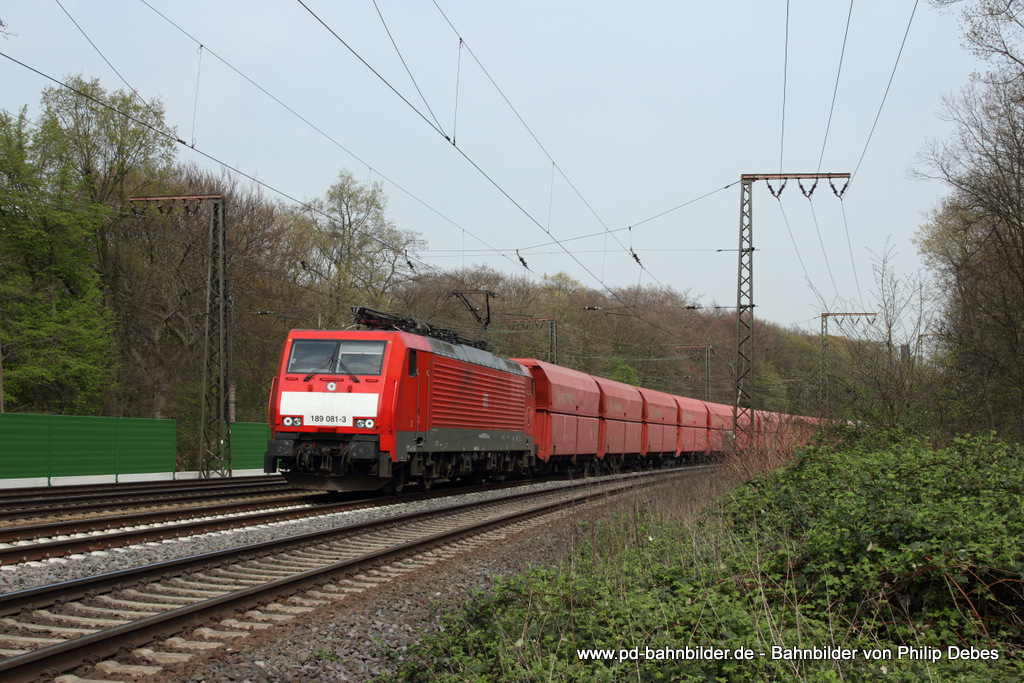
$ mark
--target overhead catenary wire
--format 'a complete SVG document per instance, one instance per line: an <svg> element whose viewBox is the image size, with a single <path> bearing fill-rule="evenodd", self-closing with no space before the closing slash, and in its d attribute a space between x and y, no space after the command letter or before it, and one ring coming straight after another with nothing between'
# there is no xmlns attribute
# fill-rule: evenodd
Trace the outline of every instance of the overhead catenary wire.
<svg viewBox="0 0 1024 683"><path fill-rule="evenodd" d="M619 228L617 229L626 229L628 230L635 226L640 224L644 222L646 222L646 220L651 220L655 217L650 217L652 218L645 219L645 220L630 226L629 227ZM552 178L554 178L554 169L557 169L557 165L552 162ZM549 210L549 229L550 227L550 208ZM268 185L264 185L271 189L274 189ZM724 189L732 185L726 185L726 187L721 189ZM194 135L193 143L195 144L195 137ZM662 214L657 214L659 215L657 216L664 215L664 213ZM680 205L680 207L686 205L684 204L685 205ZM560 172L561 172L559 168L558 170ZM631 247L631 252L632 250L632 245ZM719 190L714 190L717 191L721 191ZM202 50L202 45L201 48ZM198 88L198 83L197 86ZM667 213L669 212L664 212ZM606 232L608 231L607 229Z"/></svg>
<svg viewBox="0 0 1024 683"><path fill-rule="evenodd" d="M549 200L549 219L546 221L542 218L543 212L541 208L540 210L539 201L536 209L530 204L525 205L530 209L535 211L535 215L539 218L541 218L541 221L545 223L547 228L552 231L561 238L564 231L562 227L562 223L559 219L559 214L556 210L555 215L555 221L553 225L552 225L550 217L551 213L551 202ZM407 87L408 83L402 76L398 76L396 70L397 83L402 86L403 91L409 96L411 101L417 105L417 107L423 108L423 103L419 101L409 87ZM436 109L436 105L435 98L432 97L432 93L428 88L424 87L424 91L427 95L430 100L430 104L434 105L436 110L438 114L440 114L442 119L444 119L444 130L449 133L453 132L448 128L451 122L449 117L444 116L442 112ZM636 242L636 247L635 251L640 254L644 261L645 265L652 267L655 262L644 255L639 247L644 243L642 238L633 241ZM797 111L791 107L795 103L795 99L793 97L793 93L790 93L790 105L791 111L787 113L790 115L787 119L787 124L793 129L793 125L789 120L796 121L796 118L792 116ZM396 31L394 36L397 40L398 44L402 47L403 51L407 51L408 47L403 41L401 36L403 35L400 31ZM423 76L416 67L419 62L413 60L409 60L409 65L413 67L413 70L418 78ZM792 145L792 134L794 130L790 132L790 141L789 149L786 150L792 157L795 149ZM209 70L210 65L214 63L209 61L209 58L205 58L207 63L203 65L204 71L208 72L212 74L213 72ZM602 276L601 280L608 282L612 282L606 279L602 271L601 271L594 267L594 271ZM385 10L385 16L387 16L389 20L393 18L387 14L388 9L386 5L381 5L381 9ZM530 260L532 266L536 264L533 263L533 259L528 256L528 252L523 251L522 253ZM587 264L592 266L597 262L594 260L588 260L584 259ZM478 245L472 244L473 240L467 236L467 242L470 242L469 246L474 247ZM488 54L486 50L480 53L481 57L486 59ZM552 167L554 170L552 174L553 175L559 171L556 165L552 164ZM499 81L502 73L500 70L492 72L499 77ZM543 133L544 129L542 125L542 127L534 129L539 133ZM608 246L612 248L610 253L614 253L613 243L609 241ZM833 144L833 141L837 141L838 139L833 133L833 137L829 144ZM378 33L381 33L381 45L387 45L383 41L383 36L382 32L378 31ZM209 151L210 149L209 140L206 140L206 144L204 145ZM506 91L511 95L514 95L516 91L514 89ZM520 109L525 114L529 114L530 109ZM421 80L420 85L426 86L427 82L426 80ZM144 83L140 83L144 90L147 87L151 87ZM686 233L681 231L685 229L684 226L677 234L685 235ZM311 7L317 8L317 6L313 3L309 3ZM413 55L411 53L407 53L406 56L407 59ZM457 20L458 20L458 15L456 14L451 16ZM244 66L248 63L244 62L239 62L240 65ZM852 64L852 62L846 66L849 73L849 68ZM397 24L393 24L392 27L393 31L397 26ZM449 46L454 47L454 39ZM475 66L469 67L474 71L476 70ZM481 232L481 235L487 237L486 233ZM551 148L552 150L557 152L557 145L556 148ZM501 86L507 87L503 81ZM481 46L480 45L479 41L477 41L477 47ZM470 40L473 40L472 35L469 35ZM507 185L506 187L512 188L512 185ZM345 34L345 31L339 31L340 33ZM492 64L488 64L489 67L493 68ZM184 135L180 136L187 139L189 139ZM256 74L263 75L258 72L253 72ZM504 180L499 175L499 180ZM796 81L789 79L791 83ZM844 81L847 77L844 75ZM246 167L246 164L243 164L243 167ZM578 241L574 244L580 244ZM469 55L468 51L465 56ZM389 74L385 71L385 75ZM472 150L469 150L471 154L472 154ZM513 192L513 196L517 193ZM445 2L440 4L445 5ZM434 117L436 124L436 117ZM640 234L638 230L638 237ZM451 73L446 71L445 73ZM461 115L464 112L460 112ZM533 123L532 119L530 123ZM220 156L224 156L222 153ZM851 219L853 216L851 213ZM635 227L634 225L629 227ZM626 227L621 229L627 229ZM599 240L596 242L599 244ZM519 244L514 246L520 246ZM610 274L609 277L613 277ZM373 62L372 58L370 61ZM486 157L484 160L487 161ZM540 266L539 262L537 265ZM217 66L214 64L215 68ZM380 66L375 64L375 66ZM358 44L355 45L358 47ZM426 110L423 111L426 113ZM511 99L515 99L514 97ZM517 105L519 104L517 101ZM185 120L187 121L187 117ZM469 120L467 117L467 121ZM836 132L838 133L838 129ZM609 259L610 261L613 259ZM467 140L468 143L468 137Z"/></svg>
<svg viewBox="0 0 1024 683"><path fill-rule="evenodd" d="M740 183L742 181L735 181L694 198L641 220L620 228L613 228L594 233L590 233L573 237L566 237L559 239L562 244L588 239L625 231L629 232L635 228L662 217L726 190ZM548 242L519 248L524 251L550 246L556 242Z"/></svg>
<svg viewBox="0 0 1024 683"><path fill-rule="evenodd" d="M193 151L201 156L242 177L253 183L285 198L299 206L332 221L333 217L308 203L295 197L216 157L197 146L191 145L183 140L127 112L121 111L112 105L39 70L1 51L0 56L94 103L112 111L145 128ZM385 246L389 246L373 235L366 235L371 239ZM430 265L424 262L424 266L432 269Z"/></svg>
<svg viewBox="0 0 1024 683"><path fill-rule="evenodd" d="M849 8L846 23L837 72L830 108L821 149L818 162L817 171L820 172L827 143L830 130L836 102L849 33L851 23L854 0L850 0Z"/></svg>
<svg viewBox="0 0 1024 683"><path fill-rule="evenodd" d="M850 0L843 40L832 98L821 149L817 169L820 173L827 144L836 103L852 18L854 0ZM860 288L856 262L853 252L848 223L845 212L845 207L842 203L842 195L848 187L848 182L842 193L836 193L843 208L844 226L849 256L856 286L860 298ZM838 298L838 289L836 285L834 276L822 243L822 249L828 271ZM822 240L820 228L813 204L808 196L811 205L811 209L820 242Z"/></svg>
<svg viewBox="0 0 1024 683"><path fill-rule="evenodd" d="M824 306L824 300L817 288L813 284L799 250L790 222L783 205L780 199L778 205L796 254L805 278L809 286L821 305Z"/></svg>
<svg viewBox="0 0 1024 683"><path fill-rule="evenodd" d="M842 191L836 193L840 200L847 245L859 300L863 301L863 295L859 281L849 228L849 224L843 200L843 196L857 174L863 162L881 116L886 101L895 77L916 13L919 0L915 0L902 38L900 46L876 114L854 170ZM843 54L845 54L846 41L851 19L853 6L853 0L851 0L843 44ZM828 135L827 127L819 161L819 170L822 162ZM836 92L839 84L840 73L837 73L836 84ZM836 95L834 91L832 105L834 109ZM841 56L839 71L841 71L843 61ZM829 120L830 125L832 114L830 109Z"/></svg>
<svg viewBox="0 0 1024 683"><path fill-rule="evenodd" d="M572 181L557 163L537 136L477 56L436 0L431 0L439 13L458 38L461 58L461 51L464 47L485 76L551 164L553 169L561 176L591 214L605 229L611 235L608 226ZM613 235L613 239L618 243L621 249L626 250L626 246ZM603 278L597 280L603 284ZM664 286L659 281L659 285Z"/></svg>
<svg viewBox="0 0 1024 683"><path fill-rule="evenodd" d="M194 147L196 140L195 133L199 102L199 96L201 79L202 65L203 46L201 43L198 48L198 61L195 93L192 122L192 131L191 142Z"/></svg>
<svg viewBox="0 0 1024 683"><path fill-rule="evenodd" d="M335 31L302 0L295 0L321 25L394 93L441 137L446 137L441 129L435 125L360 55ZM539 220L535 217L463 149L454 143L451 147L518 210L532 223L540 229L545 230ZM558 238L551 237L577 265L595 281L599 283L611 296L618 299L618 295L571 251L563 246Z"/></svg>
<svg viewBox="0 0 1024 683"><path fill-rule="evenodd" d="M439 130L443 132L443 128L435 115L428 102L418 83L401 52L395 39L381 11L377 0L373 0L373 4L388 36L402 64L410 78L419 95Z"/></svg>
<svg viewBox="0 0 1024 683"><path fill-rule="evenodd" d="M284 107L290 112L302 120L326 137L330 139L341 148L355 158L361 163L365 163L349 151L343 147L318 128L296 112L270 93L264 88L255 83L252 79L246 76L240 71L225 60L212 52L201 42L168 18L162 13L157 10L145 0L141 0L144 4L152 10L162 18L196 43L200 52L200 61L201 59L201 54L203 50L210 52L219 60L234 71L239 75L270 97L279 104ZM253 176L235 167L225 163L208 154L200 149L196 149L194 138L191 145L190 145L172 133L168 133L167 131L159 131L151 126L147 126L152 129L163 134L178 143L185 146L189 147L201 155L218 164L257 184L294 202L298 205L306 209L323 215L330 220L334 220L331 216L322 212L306 203L298 200L290 195L264 182L260 181ZM461 150L458 151L475 167L503 193L507 197L526 215L537 225L543 228L540 224L513 199L485 173ZM5 54L3 56L8 58L24 67L28 68L38 74L66 88L68 88L74 91L76 90L55 78L49 76L17 60L12 58ZM407 192L409 195L436 213L461 229L464 236L469 232L460 226L459 226L439 212L434 209L414 196ZM510 256L501 252L501 251L492 247L485 242L474 235L471 235L476 239L489 248L492 253L495 253L511 260ZM139 99L145 102L133 87L118 73L118 75L125 84ZM598 280L610 295L617 298L617 294L609 288L599 279ZM581 267L593 276L587 268L574 257L572 253L567 250L563 250L575 259ZM357 54L355 55L380 78L380 75L367 63ZM110 105L106 103L93 98L89 98L104 106L113 109ZM412 106L410 102L403 97L401 98L412 108L418 112L415 107ZM112 65L104 56L104 59L117 74L116 68L114 70ZM393 91L401 97L397 90L388 84ZM355 53L344 41L341 41L345 46ZM299 0L300 3L309 11L308 7ZM99 52L98 48L93 42L93 47ZM197 78L197 100L198 98L198 76ZM78 91L76 91L79 95L88 96ZM435 130L442 132L439 125ZM632 255L636 260L635 251ZM366 164L369 169L373 167ZM429 264L423 264L430 268ZM396 187L402 188L394 183ZM558 165L552 162L555 167ZM521 256L518 260L522 261ZM194 120L193 122L193 131L194 129ZM88 39L88 35L84 36ZM425 118L420 114L421 118ZM85 35L84 30L82 35ZM335 32L331 31L332 35ZM336 38L338 36L334 34ZM89 43L92 43L91 39ZM564 178L564 173L562 173L562 174ZM557 239L555 243L558 243ZM328 30L330 30L328 26ZM559 171L561 173L560 168ZM637 261L639 263L638 258ZM201 60L200 65L201 67Z"/></svg>
<svg viewBox="0 0 1024 683"><path fill-rule="evenodd" d="M128 82L120 72L113 65L110 61L76 20L59 0L55 0L56 3L95 51L121 81L154 117L157 121L163 119L157 112L153 110L151 104L142 97Z"/></svg>
<svg viewBox="0 0 1024 683"><path fill-rule="evenodd" d="M416 109L408 99L400 95L397 90L389 83L361 57L344 41L318 17L303 3L299 0L300 4L318 20L326 28L348 49L379 78L387 84L390 90L398 94L404 103L419 113L420 118L426 121L426 117ZM439 212L438 211L410 193L393 181L388 180L394 185L413 198L457 227L462 231L463 235L470 234L475 239L489 248L491 252L502 256L511 261L512 259L511 255L495 248L485 242L475 235L466 231L464 227L460 226L450 219ZM527 212L493 180L462 150L456 147L461 155L472 165L497 188L518 208L534 223L543 229L543 226ZM243 74L236 68L232 66L220 57L216 55L215 56L233 70L255 86L276 101L308 124L312 126L307 120L300 116L290 108L263 88L257 85L254 81ZM617 297L616 293L605 284L602 278L598 278L576 258L574 254L566 249L561 245L560 240L555 239L555 243L562 247L564 252L568 254L585 271L605 288L606 291L610 293L613 297ZM584 203L600 221L600 218L593 209L586 201L562 170L552 158L552 161L553 166L572 188ZM146 0L140 0L145 4L151 8L155 12L162 17L180 31L196 42L198 44L203 44L175 24L169 19L146 2ZM518 118L520 119L531 135L536 141L536 137L526 124L521 117L502 92L502 96L513 110ZM655 216L644 220L637 224L637 225L657 217L698 200L691 200L687 202ZM480 67L495 86L498 91L501 92L497 85L483 67L480 63ZM431 126L437 133L444 135L439 125L437 126ZM479 65L479 61L469 48L465 46L467 50L475 59ZM550 158L550 156L537 139L537 144L541 147L545 154ZM343 151L345 151L362 163L365 163L346 149ZM634 251L631 255L638 264L642 265L636 257ZM464 44L460 36L460 51ZM325 133L324 133L314 126L313 127L327 137ZM712 192L697 199L699 199L714 193ZM658 282L659 286L665 287L664 285ZM652 279L657 280L652 274ZM620 242L619 242L620 246L625 246ZM371 168L369 164L365 164ZM452 25L449 20L449 25ZM601 225L604 225L603 220ZM447 17L445 17L445 18L447 22ZM207 46L207 51L209 51Z"/></svg>
<svg viewBox="0 0 1024 683"><path fill-rule="evenodd" d="M863 149L848 184L852 182L856 175L864 159L876 128L889 93L914 19L919 2L919 0L915 0L903 37L903 38L878 109Z"/></svg>
<svg viewBox="0 0 1024 683"><path fill-rule="evenodd" d="M828 256L827 250L825 246L818 219L817 214L814 209L814 205L812 199L808 195L808 202L818 238L822 251L822 256L830 279L837 297L839 296L839 290Z"/></svg>
<svg viewBox="0 0 1024 683"><path fill-rule="evenodd" d="M211 49L208 44L202 42L153 6L146 0L139 0L170 25L198 45L202 45L207 54L215 58L240 77L258 90L360 164L373 171L390 185L443 220L486 247L493 253L500 255L500 251L478 235L468 230L453 219L412 192L389 176L384 174L325 131ZM511 260L506 254L505 259Z"/></svg>

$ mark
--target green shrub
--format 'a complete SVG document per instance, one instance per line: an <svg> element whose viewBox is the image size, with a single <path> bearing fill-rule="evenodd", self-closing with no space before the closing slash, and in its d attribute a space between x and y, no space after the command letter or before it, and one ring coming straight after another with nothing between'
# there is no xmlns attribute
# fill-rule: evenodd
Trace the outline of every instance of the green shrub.
<svg viewBox="0 0 1024 683"><path fill-rule="evenodd" d="M408 680L616 681L625 679L658 681L863 680L883 675L890 680L1010 680L1024 675L1020 655L1024 648L1024 449L987 438L970 438L938 451L916 441L902 441L880 449L866 446L807 450L789 465L734 490L693 524L655 517L641 500L623 513L586 527L569 561L559 570L538 570L501 582L444 620L444 631L424 644L398 674ZM709 656L666 660L666 651L701 648L750 649L752 660ZM949 659L949 646L998 651L998 660ZM822 657L799 660L776 656L812 648L834 648ZM611 649L611 657L580 658L579 649ZM857 652L854 658L834 657L836 648ZM876 651L892 658L874 662L865 655Z"/></svg>

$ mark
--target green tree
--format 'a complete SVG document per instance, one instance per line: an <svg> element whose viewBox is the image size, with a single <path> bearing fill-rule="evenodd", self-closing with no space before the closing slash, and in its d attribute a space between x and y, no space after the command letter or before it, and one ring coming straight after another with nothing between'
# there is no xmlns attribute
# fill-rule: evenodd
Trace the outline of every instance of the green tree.
<svg viewBox="0 0 1024 683"><path fill-rule="evenodd" d="M2 351L4 403L6 410L67 413L88 413L101 410L111 388L113 355L110 339L111 318L104 305L90 247L96 226L105 220L106 208L96 203L78 204L66 169L53 163L39 152L49 142L47 129L31 134L24 110L17 118L0 112L0 261L5 275L0 281L0 347Z"/></svg>
<svg viewBox="0 0 1024 683"><path fill-rule="evenodd" d="M122 288L132 288L133 282L121 280L121 244L127 211L120 211L129 196L152 194L146 190L156 188L169 175L174 157L175 132L163 123L163 105L157 100L145 102L133 94L120 90L108 94L97 80L71 75L65 79L69 86L44 89L36 150L40 165L66 175L68 193L76 195L84 202L108 204L120 210L108 214L108 219L94 223L96 267L103 277L106 293L115 298Z"/></svg>

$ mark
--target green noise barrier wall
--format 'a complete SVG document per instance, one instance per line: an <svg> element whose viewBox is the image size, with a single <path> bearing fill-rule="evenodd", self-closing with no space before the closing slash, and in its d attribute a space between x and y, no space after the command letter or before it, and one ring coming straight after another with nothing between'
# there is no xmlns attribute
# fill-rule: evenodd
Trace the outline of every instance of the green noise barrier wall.
<svg viewBox="0 0 1024 683"><path fill-rule="evenodd" d="M37 479L42 478L169 473L175 472L176 436L176 420L169 420L6 413L0 413L0 479ZM232 457L232 470L262 470L264 453L269 436L268 425L260 423L236 423L231 425Z"/></svg>
<svg viewBox="0 0 1024 683"><path fill-rule="evenodd" d="M174 472L175 457L176 421L168 420L4 413L0 415L0 478L26 478Z"/></svg>
<svg viewBox="0 0 1024 683"><path fill-rule="evenodd" d="M264 456L270 436L269 426L265 423L248 423L238 422L231 424L231 437L232 471L255 470L262 472L264 465Z"/></svg>

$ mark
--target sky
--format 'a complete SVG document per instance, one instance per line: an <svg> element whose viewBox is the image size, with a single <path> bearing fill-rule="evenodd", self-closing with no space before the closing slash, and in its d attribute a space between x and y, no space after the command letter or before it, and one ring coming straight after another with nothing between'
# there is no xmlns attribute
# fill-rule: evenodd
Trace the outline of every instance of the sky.
<svg viewBox="0 0 1024 683"><path fill-rule="evenodd" d="M874 268L889 245L899 275L922 269L912 238L947 191L942 184L912 176L927 142L947 138L953 129L941 116L942 99L965 86L972 72L984 68L962 47L958 15L914 0L742 0L738 2L567 0L484 2L477 0L105 0L37 0L0 5L0 18L12 35L0 39L0 52L56 80L75 74L98 79L108 91L128 88L164 102L167 122L188 145L178 145L178 160L216 170L220 161L261 182L268 198L289 202L323 196L344 168L363 182L383 182L395 227L419 233L428 245L417 255L422 267L448 269L483 265L534 279L562 273L597 291L640 285L672 288L704 306L735 306L742 174L852 173L841 200L823 180L807 198L795 180L776 198L763 180L752 187L755 318L817 332L822 313L873 309ZM8 59L0 59L0 109L37 115L40 92L54 82Z"/></svg>

